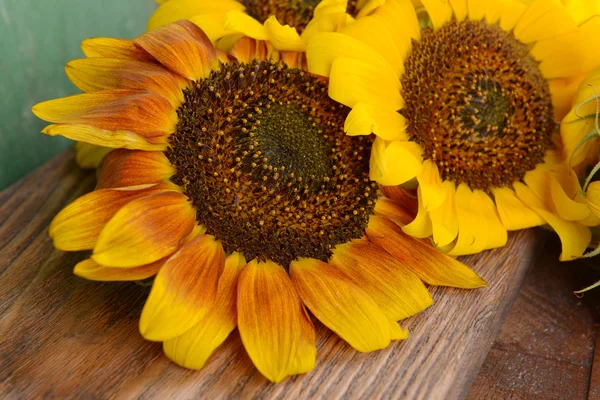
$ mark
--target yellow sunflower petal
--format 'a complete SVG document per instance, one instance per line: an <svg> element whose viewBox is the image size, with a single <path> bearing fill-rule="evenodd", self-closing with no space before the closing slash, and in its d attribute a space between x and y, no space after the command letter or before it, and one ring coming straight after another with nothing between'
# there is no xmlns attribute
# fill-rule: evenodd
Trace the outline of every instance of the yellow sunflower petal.
<svg viewBox="0 0 600 400"><path fill-rule="evenodd" d="M545 224L545 221L534 211L526 205L518 198L513 190L509 188L494 188L493 192L496 205L500 219L504 227L509 231L525 229Z"/></svg>
<svg viewBox="0 0 600 400"><path fill-rule="evenodd" d="M468 16L469 20L476 21L483 20L485 16L487 9L491 6L489 5L493 3L497 0L467 0Z"/></svg>
<svg viewBox="0 0 600 400"><path fill-rule="evenodd" d="M449 2L452 8L455 17L458 22L462 21L466 19L468 11L467 4L468 0L449 0ZM469 3L471 3L470 0Z"/></svg>
<svg viewBox="0 0 600 400"><path fill-rule="evenodd" d="M231 10L243 11L244 7L240 2L233 0L203 1L190 0L172 0L163 4L153 13L148 22L146 30L150 31L165 25L181 20L188 20L196 16L206 14L210 14L214 15L223 14Z"/></svg>
<svg viewBox="0 0 600 400"><path fill-rule="evenodd" d="M147 62L155 61L153 57L144 50L135 45L133 41L115 38L91 38L83 40L81 47L84 54L88 57L102 57L114 59L134 60L138 61Z"/></svg>
<svg viewBox="0 0 600 400"><path fill-rule="evenodd" d="M457 238L459 226L456 214L455 197L456 197L455 190L456 192L455 184L450 181L444 181L442 184L443 190L446 192L444 197L445 199L441 206L430 211L429 214L431 220L433 233L433 239L437 246L442 247L448 245Z"/></svg>
<svg viewBox="0 0 600 400"><path fill-rule="evenodd" d="M403 107L404 102L400 94L400 82L395 76L386 74L382 71L375 68L372 64L351 58L338 58L332 63L329 87L329 94L331 98L349 107L353 107L360 102L365 102L379 108L390 110L398 110Z"/></svg>
<svg viewBox="0 0 600 400"><path fill-rule="evenodd" d="M306 51L306 42L300 36L295 28L288 25L284 25L280 24L275 16L271 16L264 22L264 28L268 37L268 39L277 50L300 51Z"/></svg>
<svg viewBox="0 0 600 400"><path fill-rule="evenodd" d="M99 176L97 188L111 188L133 186L138 185L159 183L166 180L175 174L175 170L163 152L132 151L121 149L117 149L107 156L104 161L102 169Z"/></svg>
<svg viewBox="0 0 600 400"><path fill-rule="evenodd" d="M314 35L310 38L307 48L308 67L309 71L318 75L326 76L330 76L331 67L334 60L341 58L352 58L366 63L370 63L375 70L379 71L376 76L386 80L398 79L396 73L390 64L376 50L357 39L337 32L323 32ZM394 86L399 85L396 82Z"/></svg>
<svg viewBox="0 0 600 400"><path fill-rule="evenodd" d="M378 15L373 15L362 18L359 22L349 25L341 31L345 34L357 38L375 49L386 59L399 76L404 70L404 62L411 48L411 37L409 32L405 32L403 36L397 36L397 32L392 28L387 20Z"/></svg>
<svg viewBox="0 0 600 400"><path fill-rule="evenodd" d="M255 260L249 263L242 271L239 277L237 306L238 314L238 328L245 348L256 367L265 377L274 382L279 382L289 375L307 371L308 365L300 360L311 359L312 355L302 355L299 360L298 350L312 353L316 351L315 343L303 344L301 337L307 330L303 325L305 316L298 296L288 275L282 267L270 261L260 263Z"/></svg>
<svg viewBox="0 0 600 400"><path fill-rule="evenodd" d="M577 221L585 219L589 214L589 209L585 203L581 203L577 201L570 196L565 193L565 189L558 181L555 177L550 174L550 179L545 183L549 185L551 197L558 215L563 219L570 221ZM572 173L574 178L576 176Z"/></svg>
<svg viewBox="0 0 600 400"><path fill-rule="evenodd" d="M164 185L148 185L119 189L106 189L93 191L75 200L61 211L52 221L49 228L49 233L55 248L66 251L76 251L93 249L100 233L109 220L125 205L133 200L172 189L170 186Z"/></svg>
<svg viewBox="0 0 600 400"><path fill-rule="evenodd" d="M586 193L588 205L591 211L595 214L600 217L600 182L592 182L588 187Z"/></svg>
<svg viewBox="0 0 600 400"><path fill-rule="evenodd" d="M534 0L529 6L520 18L514 29L513 33L518 40L526 44L545 39L566 34L577 30L577 26L575 22L566 12L563 5L557 2L544 0ZM552 29L547 28L552 27Z"/></svg>
<svg viewBox="0 0 600 400"><path fill-rule="evenodd" d="M457 215L459 223L459 231L457 241L455 245L449 254L454 255L474 254L484 250L503 246L507 240L507 234L506 230L501 223L495 206L491 198L485 193L480 190L472 190L465 184L460 184L456 191L456 203Z"/></svg>
<svg viewBox="0 0 600 400"><path fill-rule="evenodd" d="M173 75L163 68L153 64L131 60L100 58L87 58L69 61L65 68L68 78L81 90L88 93L113 89L142 89L151 91L160 95L167 99L173 107L178 107L183 101L183 93Z"/></svg>
<svg viewBox="0 0 600 400"><path fill-rule="evenodd" d="M244 35L257 40L268 40L269 38L266 28L258 21L244 12L238 11L231 11L226 14L225 21L225 29L231 31L243 33Z"/></svg>
<svg viewBox="0 0 600 400"><path fill-rule="evenodd" d="M430 285L466 288L476 288L486 286L485 281L465 265L434 248L430 244L403 234L394 224L384 218L372 216L365 231L370 241L380 246L393 256L400 264L407 268L424 281Z"/></svg>
<svg viewBox="0 0 600 400"><path fill-rule="evenodd" d="M201 369L215 349L221 345L237 325L236 298L236 291L239 273L246 263L244 257L235 251L225 261L224 269L218 284L216 300L211 305L206 305L207 311L203 313L197 324L183 334L163 343L163 348L166 355L172 360L183 367L196 370Z"/></svg>
<svg viewBox="0 0 600 400"><path fill-rule="evenodd" d="M396 111L384 109L362 102L358 102L351 110L346 119L344 129L348 135L354 136L357 135L368 135L372 133L385 140L408 140L406 133L406 119Z"/></svg>
<svg viewBox="0 0 600 400"><path fill-rule="evenodd" d="M207 77L215 64L217 57L215 49L204 32L194 24L188 21L180 21L170 25L158 28L133 40L135 44L141 47L165 66L190 80L198 80Z"/></svg>
<svg viewBox="0 0 600 400"><path fill-rule="evenodd" d="M369 352L387 347L391 339L390 321L369 295L358 286L353 283L343 274L332 266L317 260L304 258L291 263L290 272L294 284L303 301L314 315L325 325L360 352Z"/></svg>
<svg viewBox="0 0 600 400"><path fill-rule="evenodd" d="M435 29L439 29L445 24L451 20L453 13L452 7L447 0L421 0L426 9Z"/></svg>
<svg viewBox="0 0 600 400"><path fill-rule="evenodd" d="M414 220L410 223L406 225L401 227L402 231L407 234L414 237L419 238L426 238L430 237L433 233L432 223L430 218L429 213L426 209L423 203L422 187L420 186L418 190L418 212Z"/></svg>
<svg viewBox="0 0 600 400"><path fill-rule="evenodd" d="M102 163L104 159L113 149L111 148L98 146L83 142L77 142L74 149L75 155L75 159L77 163L81 168L88 169L95 169L99 167Z"/></svg>
<svg viewBox="0 0 600 400"><path fill-rule="evenodd" d="M87 259L78 263L74 269L74 274L83 278L96 281L134 281L147 279L157 274L167 258L163 258L153 263L133 268L122 268L106 267L98 264L91 259Z"/></svg>
<svg viewBox="0 0 600 400"><path fill-rule="evenodd" d="M422 311L433 304L433 300L421 280L404 264L379 247L363 240L337 246L334 250L330 262L347 276L355 284L365 291L371 297L390 320L395 321L409 317Z"/></svg>
<svg viewBox="0 0 600 400"><path fill-rule="evenodd" d="M92 259L101 265L117 267L133 267L151 263L172 253L179 248L182 241L192 230L195 224L195 211L189 202L186 196L175 192L157 194L134 200L128 203L115 214L106 225L100 234L94 248Z"/></svg>
<svg viewBox="0 0 600 400"><path fill-rule="evenodd" d="M305 44L311 37L320 32L336 32L341 30L347 25L352 23L354 19L343 11L335 13L326 13L322 15L316 15L316 9L313 18L303 30L300 36ZM337 0L332 0L337 4L342 4L344 3ZM319 5L323 4L328 0L324 0ZM334 7L339 9L341 7ZM345 8L345 6L341 8Z"/></svg>
<svg viewBox="0 0 600 400"><path fill-rule="evenodd" d="M158 94L143 90L125 89L116 89L76 95L42 102L32 108L33 113L40 118L47 121L60 124L91 125L101 130L134 132L148 139L167 136L175 130L177 119L175 110L168 101Z"/></svg>
<svg viewBox="0 0 600 400"><path fill-rule="evenodd" d="M148 140L142 136L134 132L119 130L108 130L100 129L90 125L66 124L55 124L45 127L41 132L53 137L59 135L72 140L77 141L84 142L90 145L111 148L116 148L133 149L151 151L162 151L167 149L167 141L163 138L152 138Z"/></svg>
<svg viewBox="0 0 600 400"><path fill-rule="evenodd" d="M420 146L413 142L393 141L386 145L383 139L377 137L373 143L370 161L370 178L375 181L381 184L390 186L402 184L414 178L421 172L421 165L420 154L421 150Z"/></svg>
<svg viewBox="0 0 600 400"><path fill-rule="evenodd" d="M445 202L446 191L442 185L442 180L437 165L429 160L425 160L422 165L419 175L417 177L422 197L423 206L428 210L432 210L437 208Z"/></svg>
<svg viewBox="0 0 600 400"><path fill-rule="evenodd" d="M219 281L225 265L225 255L221 243L212 236L208 235L200 235L189 242L167 260L156 277L140 318L140 332L147 340L162 341L174 338L186 332L199 322L202 317L207 313L216 298Z"/></svg>
<svg viewBox="0 0 600 400"><path fill-rule="evenodd" d="M562 244L562 252L560 256L560 261L566 261L574 259L582 255L585 251L591 239L591 232L589 228L577 222L566 221L547 210L542 202L528 186L522 183L518 182L513 185L516 193L519 199L541 216L558 234Z"/></svg>
<svg viewBox="0 0 600 400"><path fill-rule="evenodd" d="M517 24L521 17L527 9L528 6L525 4L517 1L511 0L506 0L503 8L500 15L500 27L505 31L509 32L513 30Z"/></svg>

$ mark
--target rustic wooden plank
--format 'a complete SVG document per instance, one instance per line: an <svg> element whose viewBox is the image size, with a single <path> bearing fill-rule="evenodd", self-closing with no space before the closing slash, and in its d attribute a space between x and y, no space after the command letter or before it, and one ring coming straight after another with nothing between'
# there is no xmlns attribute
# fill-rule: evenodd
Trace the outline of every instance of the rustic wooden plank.
<svg viewBox="0 0 600 400"><path fill-rule="evenodd" d="M474 379L537 251L543 235L531 230L512 235L506 248L463 258L490 283L489 288L469 291L446 288L431 288L436 304L424 313L401 323L412 332L409 340L395 344L384 350L369 354L358 353L321 325L317 324L317 366L310 374L288 379L278 385L269 384L254 368L244 352L238 334L234 333L200 372L185 370L175 365L162 355L160 344L143 341L137 330L138 317L149 289L132 283L104 283L90 282L72 275L72 266L86 255L55 251L46 235L46 227L54 214L73 198L92 187L94 177L75 168L70 155L63 155L0 195L0 244L0 303L1 307L0 332L4 340L0 344L0 391L4 396L24 398L47 397L64 397L177 398L292 398L296 397L337 398L463 398Z"/></svg>
<svg viewBox="0 0 600 400"><path fill-rule="evenodd" d="M589 384L588 399L600 399L600 331L599 329L596 335L595 348L593 360L590 375Z"/></svg>
<svg viewBox="0 0 600 400"><path fill-rule="evenodd" d="M590 283L582 283L580 277L583 266L579 263L561 263L557 260L561 245L553 235L547 242L542 255L526 278L516 299L469 394L471 399L502 398L548 398L585 399L587 396L598 327L591 306L575 296L573 291ZM589 293L586 299L596 294Z"/></svg>

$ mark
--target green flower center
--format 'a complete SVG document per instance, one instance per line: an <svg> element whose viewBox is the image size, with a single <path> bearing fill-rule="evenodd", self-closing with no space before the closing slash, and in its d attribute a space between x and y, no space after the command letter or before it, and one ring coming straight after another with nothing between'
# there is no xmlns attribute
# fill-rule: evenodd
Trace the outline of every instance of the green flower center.
<svg viewBox="0 0 600 400"><path fill-rule="evenodd" d="M551 146L551 137L557 126L553 120L553 109L548 85L527 46L516 39L512 33L505 32L498 26L479 21L452 22L435 31L428 29L422 31L422 40L413 43L413 49L405 64L405 72L401 80L406 107L400 112L408 119L408 136L423 147L424 159L430 159L438 166L442 179L466 184L471 188L489 192L492 188L508 186L523 179L526 173L542 162L546 152Z"/></svg>
<svg viewBox="0 0 600 400"><path fill-rule="evenodd" d="M248 64L233 63L222 65L220 69L185 91L185 100L178 110L179 122L175 133L171 135L167 156L178 172L170 179L181 187L197 208L197 221L207 227L207 233L216 235L228 252L239 251L249 259L270 259L286 267L297 257L311 257L326 261L336 245L362 236L375 204L377 188L369 179L369 156L371 143L368 137L350 137L344 134L343 125L349 109L335 102L327 96L327 82L304 71L269 62L256 62Z"/></svg>

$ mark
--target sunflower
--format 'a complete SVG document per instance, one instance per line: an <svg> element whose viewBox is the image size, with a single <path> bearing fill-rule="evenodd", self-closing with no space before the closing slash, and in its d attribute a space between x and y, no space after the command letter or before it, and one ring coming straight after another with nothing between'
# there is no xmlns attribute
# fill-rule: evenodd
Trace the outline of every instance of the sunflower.
<svg viewBox="0 0 600 400"><path fill-rule="evenodd" d="M348 135L376 135L371 156L371 178L384 185L397 185L418 182L419 212L414 221L403 228L405 232L420 238L432 237L436 245L452 255L470 254L505 245L508 231L548 224L559 234L563 245L562 259L569 259L583 252L590 239L589 212L581 195L577 178L568 165L557 127L573 97L573 82L597 63L598 38L588 27L596 13L580 1L569 1L565 6L553 0L537 0L527 4L520 1L450 1L434 0L422 1L429 18L430 28L421 29L411 0L389 0L371 14L337 32L318 33L312 38L307 48L309 71L330 77L329 94L335 100L352 108L345 123Z"/></svg>
<svg viewBox="0 0 600 400"><path fill-rule="evenodd" d="M260 372L273 382L312 369L315 363L315 331L305 306L323 323L360 352L374 351L408 335L396 322L421 311L433 303L424 283L475 289L486 284L473 271L424 242L403 234L397 225L412 219L407 210L379 194L377 185L369 180L370 137L351 138L343 133L343 123L349 109L327 97L327 80L304 71L304 54L275 51L265 43L244 37L226 54L216 51L207 36L193 23L182 21L153 30L131 41L103 38L87 40L83 46L88 57L68 63L69 79L86 93L36 104L32 111L39 117L53 123L42 132L111 148L102 165L96 190L75 200L53 219L49 232L56 248L67 251L93 250L90 257L75 266L76 275L99 281L134 281L154 277L152 288L140 318L140 330L145 339L162 342L166 355L182 366L198 369L237 326L245 349Z"/></svg>
<svg viewBox="0 0 600 400"><path fill-rule="evenodd" d="M564 118L561 125L561 135L564 142L567 153L571 155L570 160L571 165L579 172L585 172L585 168L595 164L599 161L598 157L598 153L600 146L600 132L598 120L598 115L600 112L600 69L596 69L587 77L583 81L580 85L573 101L574 105L569 113Z"/></svg>
<svg viewBox="0 0 600 400"><path fill-rule="evenodd" d="M160 6L151 17L148 23L148 31L182 19L190 20L202 28L213 42L220 48L227 49L243 35L259 40L268 40L277 50L304 51L308 39L317 32L326 31L335 31L345 26L356 18L369 14L384 1L382 0L219 0L158 0Z"/></svg>

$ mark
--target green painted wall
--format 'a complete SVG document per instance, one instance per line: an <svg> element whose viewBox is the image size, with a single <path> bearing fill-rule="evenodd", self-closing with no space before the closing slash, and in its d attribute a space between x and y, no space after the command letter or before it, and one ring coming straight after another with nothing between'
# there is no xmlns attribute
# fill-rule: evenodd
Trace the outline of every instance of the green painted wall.
<svg viewBox="0 0 600 400"><path fill-rule="evenodd" d="M132 38L144 32L145 24L155 6L154 0L0 0L0 190L8 186L52 157L72 145L70 141L57 137L47 137L39 132L46 124L34 116L30 110L36 102L77 93L77 89L69 82L64 73L64 65L71 59L83 57L79 44L84 38L102 36Z"/></svg>

